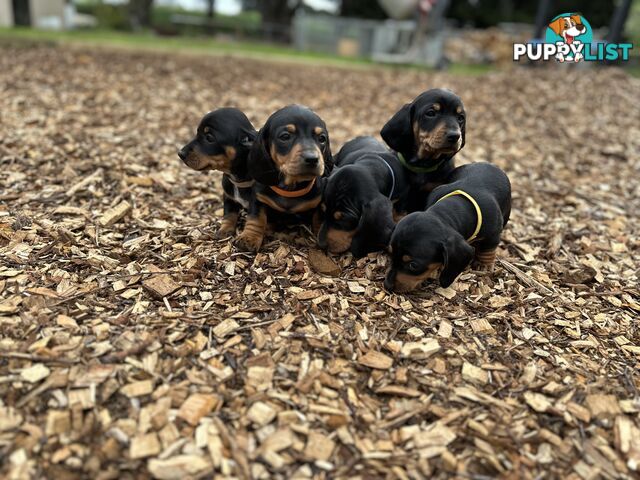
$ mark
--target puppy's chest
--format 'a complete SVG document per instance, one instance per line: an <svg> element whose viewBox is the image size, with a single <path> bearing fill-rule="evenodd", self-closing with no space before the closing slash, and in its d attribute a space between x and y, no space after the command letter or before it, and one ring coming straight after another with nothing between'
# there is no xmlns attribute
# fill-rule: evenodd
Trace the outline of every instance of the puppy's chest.
<svg viewBox="0 0 640 480"><path fill-rule="evenodd" d="M319 189L314 189L302 197L290 198L281 196L269 190L265 189L256 193L256 198L262 203L279 212L290 214L295 214L304 212L315 209L321 203L321 195Z"/></svg>
<svg viewBox="0 0 640 480"><path fill-rule="evenodd" d="M248 210L250 201L252 187L240 187L231 182L230 182L223 185L223 189L226 196L240 205L244 208Z"/></svg>

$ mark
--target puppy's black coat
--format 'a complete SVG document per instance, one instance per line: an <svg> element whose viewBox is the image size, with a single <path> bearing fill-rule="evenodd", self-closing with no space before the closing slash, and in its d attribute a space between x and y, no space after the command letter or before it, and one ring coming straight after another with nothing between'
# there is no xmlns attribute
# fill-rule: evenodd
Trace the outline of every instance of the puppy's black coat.
<svg viewBox="0 0 640 480"><path fill-rule="evenodd" d="M441 269L439 279L441 287L448 287L472 260L475 254L480 263L486 266L492 266L502 230L508 221L511 208L511 189L509 180L505 173L494 165L486 162L461 166L453 171L446 184L435 188L429 197L427 211L410 213L398 223L391 238L392 265L386 276L385 287L389 290L403 292L412 290ZM480 209L480 218L476 206Z"/></svg>
<svg viewBox="0 0 640 480"><path fill-rule="evenodd" d="M320 216L322 222L318 236L318 245L336 254L350 249L354 256L361 257L372 251L384 249L387 245L394 227L394 205L406 192L407 183L405 172L396 155L372 137L358 137L345 144L336 156L336 169L326 182Z"/></svg>
<svg viewBox="0 0 640 480"><path fill-rule="evenodd" d="M258 251L263 239L268 219L267 214L287 223L298 222L309 222L313 213L320 202L324 178L331 172L333 165L329 137L326 126L322 119L307 107L296 105L291 105L274 112L259 132L250 152L248 162L249 174L256 182L253 188L246 225L237 243L240 248L251 251Z"/></svg>
<svg viewBox="0 0 640 480"><path fill-rule="evenodd" d="M464 147L465 141L466 113L461 99L452 91L440 89L432 89L422 93L410 103L404 105L385 125L381 131L381 136L390 147L397 152L407 172L410 186L406 211L410 212L424 209L429 192L445 180L455 167L453 159L454 155Z"/></svg>
<svg viewBox="0 0 640 480"><path fill-rule="evenodd" d="M237 221L241 208L248 209L251 198L254 181L249 177L247 161L249 152L257 133L253 126L244 113L234 108L220 108L205 115L198 126L196 136L180 150L178 154L181 160L192 169L199 171L218 170L223 172L222 184L224 195L223 201L224 215L218 235L223 236L234 233Z"/></svg>

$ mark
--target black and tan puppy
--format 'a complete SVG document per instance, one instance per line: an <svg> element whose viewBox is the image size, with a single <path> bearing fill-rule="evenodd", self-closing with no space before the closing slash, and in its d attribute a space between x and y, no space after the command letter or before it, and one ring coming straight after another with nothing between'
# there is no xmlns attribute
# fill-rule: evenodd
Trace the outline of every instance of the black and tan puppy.
<svg viewBox="0 0 640 480"><path fill-rule="evenodd" d="M391 238L392 265L384 282L385 288L399 292L406 292L415 289L426 279L438 274L441 287L448 287L473 259L475 255L480 264L492 268L501 233L509 218L511 206L511 189L509 179L503 171L490 163L477 163L458 167L448 179L448 183L435 188L429 197L427 211L410 213L398 223Z"/></svg>
<svg viewBox="0 0 640 480"><path fill-rule="evenodd" d="M218 170L223 172L222 184L224 195L223 202L224 214L221 226L216 234L221 237L234 234L241 208L248 209L251 198L252 187L254 183L248 173L247 159L250 149L257 134L253 126L243 112L234 108L220 108L205 115L198 126L196 136L180 150L178 154L181 160L192 169L199 171Z"/></svg>
<svg viewBox="0 0 640 480"><path fill-rule="evenodd" d="M322 222L318 236L318 246L333 253L341 253L349 250L358 258L370 252L386 248L395 225L394 218L394 205L406 191L407 186L405 172L396 155L372 137L358 137L345 144L336 156L336 169L326 182L320 216Z"/></svg>
<svg viewBox="0 0 640 480"><path fill-rule="evenodd" d="M248 163L250 176L256 181L253 191L245 228L238 238L237 245L242 249L250 251L258 251L262 243L269 215L275 214L286 223L310 223L313 213L321 202L322 183L323 177L329 174L333 166L329 137L326 126L322 119L307 107L296 105L290 105L272 114L260 131L249 155Z"/></svg>
<svg viewBox="0 0 640 480"><path fill-rule="evenodd" d="M424 209L429 192L442 183L455 167L453 159L454 155L462 149L465 143L465 134L466 116L464 106L460 98L450 90L432 89L422 93L410 103L403 106L385 125L381 131L381 136L389 146L399 154L399 159L407 170L410 186L406 211L410 212Z"/></svg>

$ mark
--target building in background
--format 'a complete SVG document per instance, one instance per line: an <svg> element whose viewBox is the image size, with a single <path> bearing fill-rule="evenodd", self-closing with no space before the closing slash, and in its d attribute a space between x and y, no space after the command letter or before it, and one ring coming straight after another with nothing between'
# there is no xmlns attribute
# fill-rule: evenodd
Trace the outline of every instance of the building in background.
<svg viewBox="0 0 640 480"><path fill-rule="evenodd" d="M6 27L19 26L31 26L41 28L59 29L68 28L71 24L70 20L72 17L73 6L65 0L0 0L0 26Z"/></svg>

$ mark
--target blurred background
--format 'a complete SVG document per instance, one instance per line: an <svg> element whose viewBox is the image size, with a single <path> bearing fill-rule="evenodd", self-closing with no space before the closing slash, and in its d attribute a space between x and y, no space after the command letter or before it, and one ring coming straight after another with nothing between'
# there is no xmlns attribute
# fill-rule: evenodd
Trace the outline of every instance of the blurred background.
<svg viewBox="0 0 640 480"><path fill-rule="evenodd" d="M332 59L351 62L419 65L440 69L454 65L459 68L484 69L512 67L512 46L514 42L526 42L543 37L548 21L559 13L574 11L577 2L562 0L311 0L0 0L0 35L57 40L159 46L227 52L239 51ZM614 1L580 0L579 11L593 26L595 41L620 43L627 40L637 46L640 39L640 0L622 0ZM637 47L630 61L622 65L635 75L640 71Z"/></svg>

